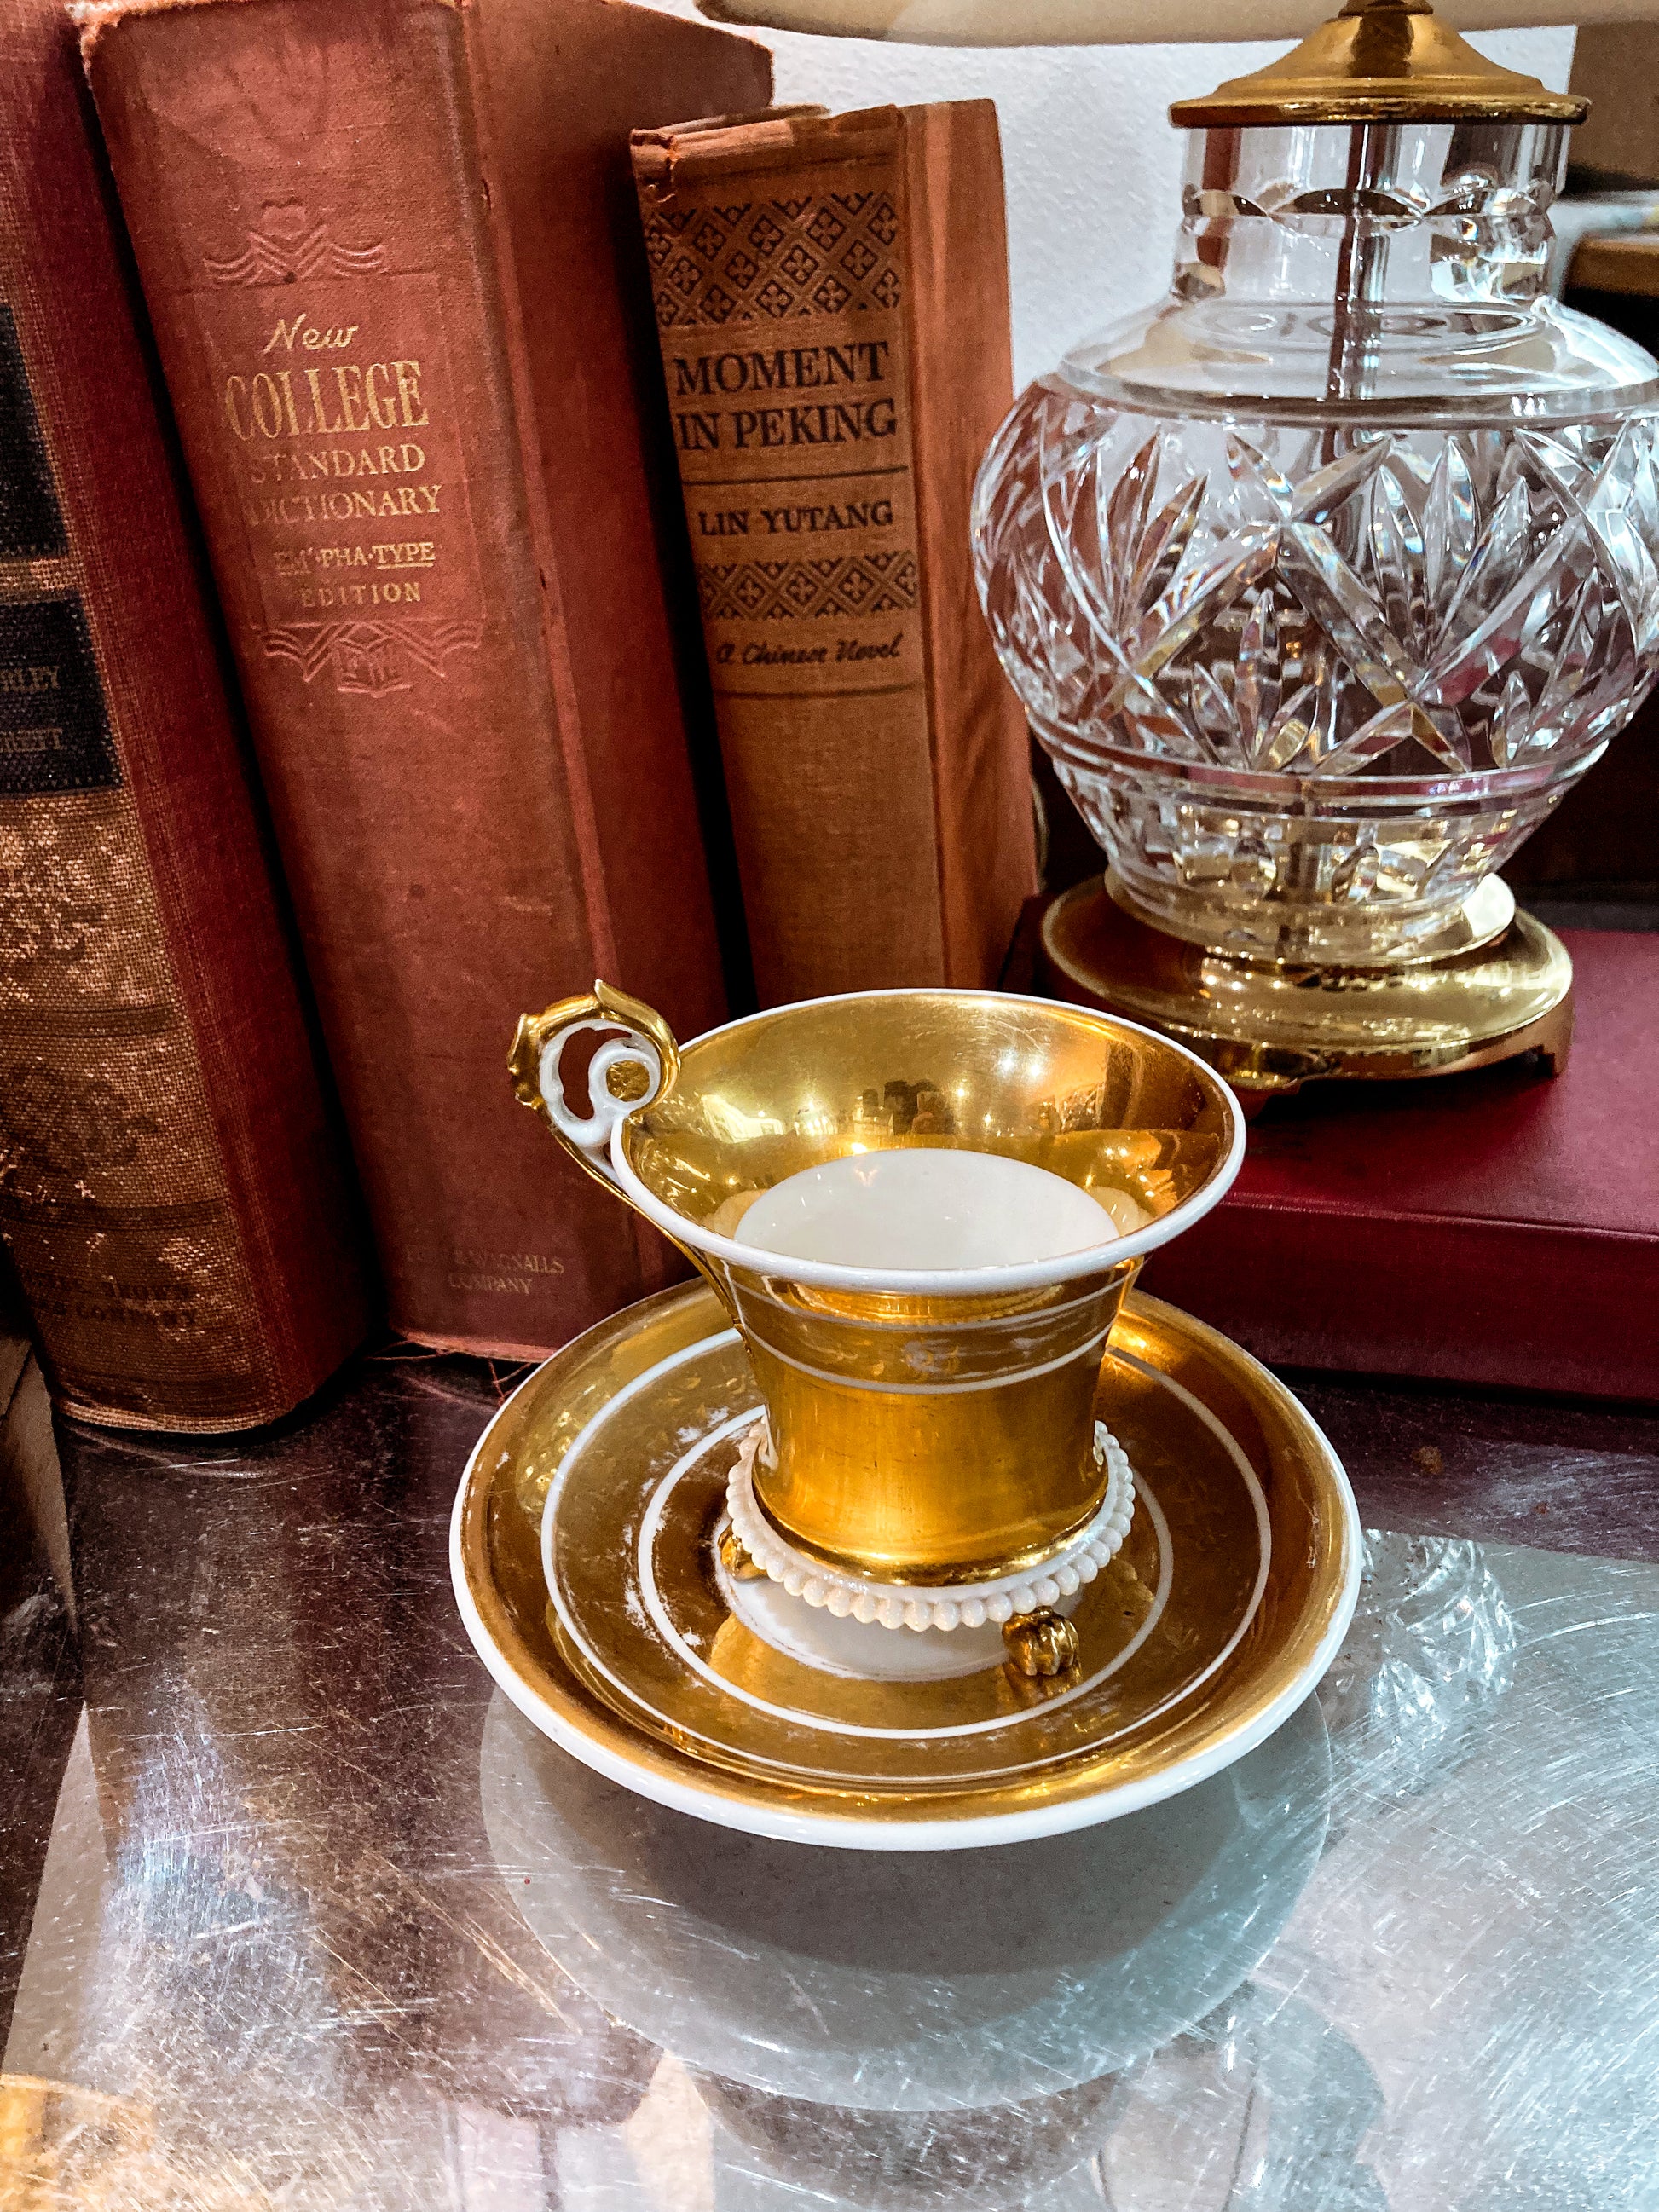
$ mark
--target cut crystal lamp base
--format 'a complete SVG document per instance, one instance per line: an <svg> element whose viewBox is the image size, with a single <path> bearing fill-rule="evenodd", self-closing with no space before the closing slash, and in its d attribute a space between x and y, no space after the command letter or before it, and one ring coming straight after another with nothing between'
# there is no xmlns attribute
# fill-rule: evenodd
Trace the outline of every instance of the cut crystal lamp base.
<svg viewBox="0 0 1659 2212"><path fill-rule="evenodd" d="M1519 909L1495 936L1488 927L1494 902L1485 884L1470 899L1461 945L1432 957L1376 968L1307 967L1214 951L1167 933L1137 915L1110 872L1055 897L1043 915L1041 939L1045 982L1054 995L1147 1023L1188 1046L1242 1091L1286 1092L1313 1079L1395 1079L1459 1073L1530 1052L1556 1074L1565 1066L1572 1030L1572 969L1568 952L1551 931Z"/></svg>

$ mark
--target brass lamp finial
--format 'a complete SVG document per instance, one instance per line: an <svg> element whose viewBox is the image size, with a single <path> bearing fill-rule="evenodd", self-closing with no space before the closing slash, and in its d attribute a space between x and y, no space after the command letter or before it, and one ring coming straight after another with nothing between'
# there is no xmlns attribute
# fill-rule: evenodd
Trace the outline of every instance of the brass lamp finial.
<svg viewBox="0 0 1659 2212"><path fill-rule="evenodd" d="M1169 112L1176 128L1251 127L1328 123L1393 123L1462 120L1577 124L1588 114L1589 102L1579 95L1551 93L1538 79L1502 68L1486 58L1433 14L1429 0L1347 0L1338 16L1321 26L1289 55L1249 76L1224 82L1209 95L1176 102Z"/></svg>

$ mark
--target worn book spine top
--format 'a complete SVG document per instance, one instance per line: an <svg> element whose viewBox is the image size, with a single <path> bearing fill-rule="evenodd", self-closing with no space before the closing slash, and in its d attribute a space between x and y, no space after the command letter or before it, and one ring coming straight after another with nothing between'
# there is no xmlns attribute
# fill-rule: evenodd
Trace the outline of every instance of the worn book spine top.
<svg viewBox="0 0 1659 2212"><path fill-rule="evenodd" d="M96 1420L185 1431L246 1427L284 1413L318 1386L361 1337L370 1318L343 1158L330 1127L149 377L106 204L106 186L70 27L49 0L0 0L0 1226L60 1402Z"/></svg>
<svg viewBox="0 0 1659 2212"><path fill-rule="evenodd" d="M511 1353L542 1351L678 1269L678 1257L563 1158L512 1098L503 1065L517 1016L605 978L656 1005L687 1036L720 1018L723 996L678 683L654 546L660 527L635 395L653 368L644 258L616 216L628 204L628 129L708 98L765 99L770 65L750 41L606 0L198 0L198 5L82 9L85 52L244 681L262 765L398 1328L429 1341Z"/></svg>
<svg viewBox="0 0 1659 2212"><path fill-rule="evenodd" d="M900 984L993 984L1034 873L1024 721L1002 679L973 597L968 530L974 471L1012 396L1006 246L995 112L988 101L829 117L805 111L635 135L635 169L653 279L663 362L715 696L757 981L763 1001Z"/></svg>

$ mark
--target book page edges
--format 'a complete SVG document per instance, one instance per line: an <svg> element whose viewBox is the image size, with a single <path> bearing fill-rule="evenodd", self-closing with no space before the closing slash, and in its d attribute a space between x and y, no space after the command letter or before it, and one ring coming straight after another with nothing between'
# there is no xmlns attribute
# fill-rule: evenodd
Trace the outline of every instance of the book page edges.
<svg viewBox="0 0 1659 2212"><path fill-rule="evenodd" d="M714 118L630 134L635 181L657 191L672 191L680 180L690 185L709 174L763 172L814 162L856 161L891 153L903 111L891 106L839 114L812 107L774 109L756 116Z"/></svg>

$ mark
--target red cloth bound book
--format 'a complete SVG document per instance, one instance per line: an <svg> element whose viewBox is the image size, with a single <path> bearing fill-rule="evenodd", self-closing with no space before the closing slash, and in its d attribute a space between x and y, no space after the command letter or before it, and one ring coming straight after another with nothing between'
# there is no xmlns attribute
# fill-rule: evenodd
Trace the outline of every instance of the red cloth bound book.
<svg viewBox="0 0 1659 2212"><path fill-rule="evenodd" d="M70 27L52 0L0 0L0 1225L58 1402L94 1421L163 1430L234 1431L277 1417L315 1389L364 1334L370 1315L342 1144L331 1127L150 374Z"/></svg>
<svg viewBox="0 0 1659 2212"><path fill-rule="evenodd" d="M1659 933L1565 932L1577 975L1577 1034L1568 1068L1553 1081L1519 1064L1462 1076L1389 1085L1312 1085L1293 1098L1270 1103L1250 1127L1245 1164L1231 1194L1210 1217L1147 1264L1145 1286L1223 1329L1268 1363L1631 1399L1659 1399Z"/></svg>
<svg viewBox="0 0 1659 2212"><path fill-rule="evenodd" d="M629 129L769 100L770 58L750 40L614 0L117 0L75 11L238 662L273 818L380 1250L393 1324L425 1342L507 1354L539 1352L684 1270L678 1254L620 1210L514 1101L504 1066L517 1017L605 979L656 1006L684 1036L720 1019L724 997L669 605L658 556L678 504L629 160Z"/></svg>

